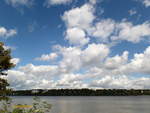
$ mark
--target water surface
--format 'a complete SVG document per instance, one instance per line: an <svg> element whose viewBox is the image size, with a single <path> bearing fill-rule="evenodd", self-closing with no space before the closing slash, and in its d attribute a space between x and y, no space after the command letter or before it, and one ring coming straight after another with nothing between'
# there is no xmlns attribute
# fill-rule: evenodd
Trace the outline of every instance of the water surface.
<svg viewBox="0 0 150 113"><path fill-rule="evenodd" d="M51 113L150 113L150 96L123 96L125 97L117 96L112 96L88 97L72 97L74 96L68 97L53 97L45 96L47 97L41 96L43 97L39 97L43 100L47 100L46 101L52 104L52 108ZM12 97L14 101L14 103L22 103L29 104L29 106L32 102L32 98L34 97L21 96L19 97Z"/></svg>

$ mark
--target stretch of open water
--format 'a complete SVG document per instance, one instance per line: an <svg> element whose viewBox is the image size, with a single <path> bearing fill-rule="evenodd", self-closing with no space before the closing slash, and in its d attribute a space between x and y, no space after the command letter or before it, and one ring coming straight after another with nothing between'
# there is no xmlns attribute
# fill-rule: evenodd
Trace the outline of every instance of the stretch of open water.
<svg viewBox="0 0 150 113"><path fill-rule="evenodd" d="M51 113L150 113L150 96L123 96L125 97L119 96L108 96L90 97L73 97L75 96L67 97L55 97L43 96L42 95L41 100L45 100L52 105ZM12 97L15 104L16 103L27 104L31 105L33 97L22 96L18 97L18 96L16 97Z"/></svg>

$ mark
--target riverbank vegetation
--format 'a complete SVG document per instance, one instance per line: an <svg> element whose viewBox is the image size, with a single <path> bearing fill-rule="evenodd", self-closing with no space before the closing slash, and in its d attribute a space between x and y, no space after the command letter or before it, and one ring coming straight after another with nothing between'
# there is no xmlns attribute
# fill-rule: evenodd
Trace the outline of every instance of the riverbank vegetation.
<svg viewBox="0 0 150 113"><path fill-rule="evenodd" d="M146 95L150 95L150 90L134 89L52 89L48 90L38 89L35 89L31 90L23 90L13 91L10 96L133 96Z"/></svg>
<svg viewBox="0 0 150 113"><path fill-rule="evenodd" d="M49 113L51 109L51 104L49 104L45 101L41 101L40 98L36 97L34 98L33 99L33 104L31 105L24 105L22 104L14 105L11 99L7 100L3 100L1 104L0 111L0 113Z"/></svg>

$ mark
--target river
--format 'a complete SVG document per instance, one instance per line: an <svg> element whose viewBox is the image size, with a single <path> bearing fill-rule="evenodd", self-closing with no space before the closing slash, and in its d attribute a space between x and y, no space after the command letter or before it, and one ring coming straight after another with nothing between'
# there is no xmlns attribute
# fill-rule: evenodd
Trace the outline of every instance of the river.
<svg viewBox="0 0 150 113"><path fill-rule="evenodd" d="M56 97L44 96L40 96L41 100L45 100L52 105L51 113L150 113L150 96L107 96L91 97L87 96L83 97L76 97L72 96L68 97ZM15 96L17 97L12 97L15 104L19 103L23 104L27 104L31 105L33 97L21 96Z"/></svg>

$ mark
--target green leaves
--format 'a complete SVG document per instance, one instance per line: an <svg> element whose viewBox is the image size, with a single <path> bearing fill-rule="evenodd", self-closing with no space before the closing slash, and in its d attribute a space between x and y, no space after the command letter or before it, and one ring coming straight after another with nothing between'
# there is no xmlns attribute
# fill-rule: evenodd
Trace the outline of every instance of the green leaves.
<svg viewBox="0 0 150 113"><path fill-rule="evenodd" d="M4 45L1 41L0 43L0 74L4 73L2 72L4 71L8 71L6 70L10 69L15 66L12 62L11 64L11 58L12 60L11 55L11 50L10 49L6 49L5 50Z"/></svg>
<svg viewBox="0 0 150 113"><path fill-rule="evenodd" d="M6 79L2 78L1 76L7 75L6 71L14 67L15 66L12 62L11 64L11 58L12 60L11 55L11 51L12 50L8 49L5 48L3 43L1 41L0 44L0 100L3 99L4 95L5 97L6 95L10 90L7 89L7 85L8 87L9 85Z"/></svg>
<svg viewBox="0 0 150 113"><path fill-rule="evenodd" d="M52 107L51 104L50 104L45 101L41 101L40 98L36 97L34 97L33 100L33 105L32 103L31 107L25 107L30 105L20 105L22 104L17 105L17 107L13 105L12 106L12 102L11 100L5 101L3 102L2 107L0 110L0 113L50 113L51 107Z"/></svg>

